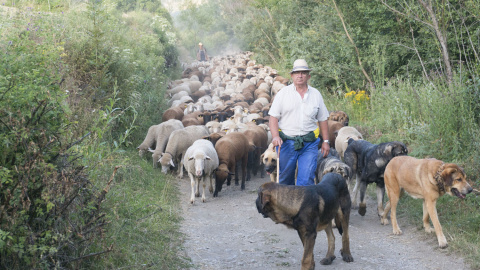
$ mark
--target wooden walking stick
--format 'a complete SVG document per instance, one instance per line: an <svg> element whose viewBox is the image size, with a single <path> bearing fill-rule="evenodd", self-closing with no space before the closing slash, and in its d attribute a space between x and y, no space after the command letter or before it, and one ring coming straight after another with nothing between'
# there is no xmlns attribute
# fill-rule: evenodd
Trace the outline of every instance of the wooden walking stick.
<svg viewBox="0 0 480 270"><path fill-rule="evenodd" d="M276 182L279 183L279 173L280 175L279 169L280 151L281 145L278 146L277 157L277 173Z"/></svg>

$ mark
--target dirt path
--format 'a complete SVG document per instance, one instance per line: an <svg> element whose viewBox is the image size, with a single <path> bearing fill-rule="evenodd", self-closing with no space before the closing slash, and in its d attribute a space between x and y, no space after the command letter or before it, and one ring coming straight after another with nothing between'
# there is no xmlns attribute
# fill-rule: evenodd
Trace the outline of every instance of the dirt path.
<svg viewBox="0 0 480 270"><path fill-rule="evenodd" d="M208 270L219 269L299 269L303 248L297 233L281 224L276 224L271 220L260 215L255 206L257 188L270 178L254 178L246 184L246 189L242 192L239 186L225 186L216 199L207 193L207 202L203 203L197 199L194 205L189 204L190 190L190 180L184 176L179 185L181 192L184 221L181 230L187 237L185 244L186 252L197 269ZM350 247L355 262L347 263L342 260L340 255L341 237L336 229L334 231L336 239L336 258L331 266L324 266L319 263L327 252L326 236L324 232L319 232L314 250L316 269L453 269L469 269L463 260L448 254L448 250L442 250L438 248L435 234L428 235L414 226L409 226L400 220L399 222L404 234L400 236L393 236L391 226L382 226L376 213L376 203L371 199L367 205L367 213L363 218L354 210L351 215L350 230Z"/></svg>

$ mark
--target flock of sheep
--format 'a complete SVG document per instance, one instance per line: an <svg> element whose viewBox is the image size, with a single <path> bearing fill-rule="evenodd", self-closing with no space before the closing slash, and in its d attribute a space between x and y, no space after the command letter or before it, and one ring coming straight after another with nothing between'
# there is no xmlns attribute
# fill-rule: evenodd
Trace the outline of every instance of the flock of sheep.
<svg viewBox="0 0 480 270"><path fill-rule="evenodd" d="M209 62L195 62L184 67L182 79L171 82L167 90L169 108L164 112L161 123L150 127L144 141L137 148L141 157L151 151L154 167L161 166L162 173L167 173L172 169L176 169L179 178L183 177L184 168L191 180L192 191L190 201L192 205L200 194L200 182L203 186L202 201L206 202L205 193L206 183L209 182L209 190L215 198L225 182L229 185L234 175L235 184L239 186L239 174L241 173L241 189L245 189L245 181L250 179L252 172L255 176L260 171L262 178L265 172L260 155L272 149L271 136L268 125L270 105L276 94L288 83L288 79L281 76L271 67L258 64L250 58L250 51L235 55L211 58ZM335 148L335 138L340 128L348 125L348 116L334 111L329 119L331 146Z"/></svg>

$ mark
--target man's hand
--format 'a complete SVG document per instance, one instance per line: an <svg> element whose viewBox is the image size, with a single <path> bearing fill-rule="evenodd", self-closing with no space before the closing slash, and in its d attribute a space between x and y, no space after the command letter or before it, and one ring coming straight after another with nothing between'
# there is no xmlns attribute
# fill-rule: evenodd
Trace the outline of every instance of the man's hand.
<svg viewBox="0 0 480 270"><path fill-rule="evenodd" d="M328 153L329 155L330 146L328 142L322 142L321 150L321 154L322 153L324 158L327 157Z"/></svg>
<svg viewBox="0 0 480 270"><path fill-rule="evenodd" d="M283 140L278 136L277 136L273 138L272 141L273 146L281 146L283 142Z"/></svg>

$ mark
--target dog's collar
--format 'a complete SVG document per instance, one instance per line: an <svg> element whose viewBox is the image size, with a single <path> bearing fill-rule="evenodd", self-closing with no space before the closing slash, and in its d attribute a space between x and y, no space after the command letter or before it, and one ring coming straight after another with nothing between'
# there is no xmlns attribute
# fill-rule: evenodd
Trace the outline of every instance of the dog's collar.
<svg viewBox="0 0 480 270"><path fill-rule="evenodd" d="M442 163L435 174L434 177L435 180L440 193L444 193L445 191L444 180L441 175L445 165L446 164L442 162Z"/></svg>

